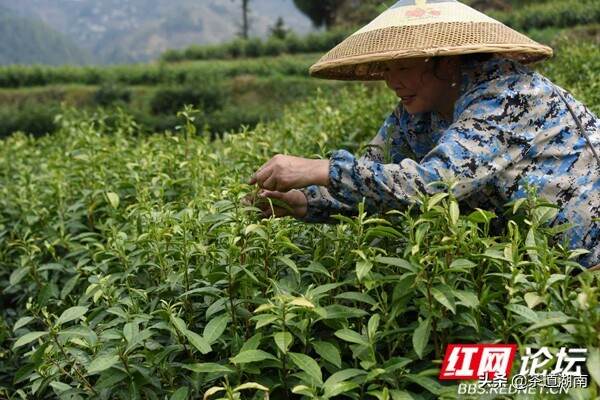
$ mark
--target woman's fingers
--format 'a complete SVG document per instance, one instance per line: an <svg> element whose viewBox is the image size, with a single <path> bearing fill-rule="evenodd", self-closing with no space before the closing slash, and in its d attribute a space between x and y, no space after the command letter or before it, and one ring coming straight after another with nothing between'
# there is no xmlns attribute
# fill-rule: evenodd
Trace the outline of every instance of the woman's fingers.
<svg viewBox="0 0 600 400"><path fill-rule="evenodd" d="M259 197L276 199L283 200L285 197L285 193L277 191L269 190L262 190L258 192Z"/></svg>
<svg viewBox="0 0 600 400"><path fill-rule="evenodd" d="M276 155L260 168L255 173L250 179L248 183L258 185L260 188L272 191L286 192L292 189L297 189L314 184L325 186L329 184L329 160L315 160L292 156Z"/></svg>
<svg viewBox="0 0 600 400"><path fill-rule="evenodd" d="M281 157L280 155L276 155L265 163L259 168L257 170L251 177L248 184L258 184L259 187L262 187L262 183L272 175L273 175L273 170L278 161Z"/></svg>
<svg viewBox="0 0 600 400"><path fill-rule="evenodd" d="M263 181L258 183L259 187L270 191L274 191L278 190L277 185L278 183L275 175L270 175Z"/></svg>

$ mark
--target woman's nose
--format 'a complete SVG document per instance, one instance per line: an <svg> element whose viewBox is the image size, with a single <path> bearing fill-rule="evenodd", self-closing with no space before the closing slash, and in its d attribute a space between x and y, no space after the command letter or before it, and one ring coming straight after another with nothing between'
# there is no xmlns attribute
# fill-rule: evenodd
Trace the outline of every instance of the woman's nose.
<svg viewBox="0 0 600 400"><path fill-rule="evenodd" d="M399 75L389 71L384 73L384 78L387 84L390 88L404 88L406 87L400 78Z"/></svg>

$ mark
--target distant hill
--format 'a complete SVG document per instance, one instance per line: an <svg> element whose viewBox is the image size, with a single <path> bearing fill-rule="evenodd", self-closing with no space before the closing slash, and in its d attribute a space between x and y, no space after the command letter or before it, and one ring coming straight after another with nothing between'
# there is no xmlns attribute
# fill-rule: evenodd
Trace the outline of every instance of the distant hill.
<svg viewBox="0 0 600 400"><path fill-rule="evenodd" d="M74 42L55 30L38 20L22 17L12 11L0 6L0 52L0 64L4 65L11 64L49 64L53 65L70 64L85 64L90 62L92 58L90 54L77 47Z"/></svg>
<svg viewBox="0 0 600 400"><path fill-rule="evenodd" d="M145 61L155 59L167 49L183 48L193 44L208 44L231 40L239 30L241 19L241 0L52 0L0 0L0 5L10 8L21 15L38 19L70 38L79 46L91 52L98 63L119 63ZM310 21L294 7L292 0L250 0L251 18L251 36L264 37L280 15L288 26L298 33L306 33L312 29Z"/></svg>

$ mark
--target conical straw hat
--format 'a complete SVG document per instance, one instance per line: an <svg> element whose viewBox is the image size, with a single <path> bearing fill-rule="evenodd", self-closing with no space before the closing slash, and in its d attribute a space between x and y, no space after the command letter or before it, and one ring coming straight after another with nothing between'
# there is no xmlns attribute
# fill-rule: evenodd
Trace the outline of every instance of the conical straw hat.
<svg viewBox="0 0 600 400"><path fill-rule="evenodd" d="M364 27L353 34L326 54L310 68L310 75L321 78L344 80L378 80L383 79L380 67L381 62L396 59L477 53L500 53L505 57L514 59L526 63L542 60L552 56L552 49L539 43L474 9L455 0L400 0Z"/></svg>

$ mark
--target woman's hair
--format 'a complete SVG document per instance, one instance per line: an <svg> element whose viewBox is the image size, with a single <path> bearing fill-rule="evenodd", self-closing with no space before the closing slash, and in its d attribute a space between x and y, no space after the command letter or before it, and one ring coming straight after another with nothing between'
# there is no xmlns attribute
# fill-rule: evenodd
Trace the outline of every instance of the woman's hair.
<svg viewBox="0 0 600 400"><path fill-rule="evenodd" d="M462 64L470 64L476 62L484 62L489 60L494 57L494 53L474 53L470 54L465 54L458 56ZM442 58L448 56L437 56L431 58L433 65L433 73L434 77L440 80L446 80L443 78L438 76L439 63Z"/></svg>

